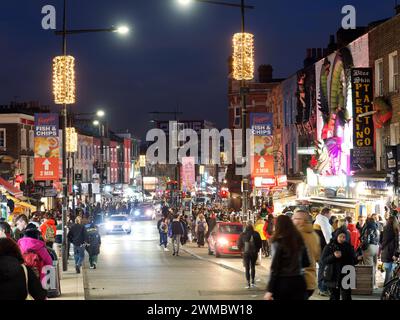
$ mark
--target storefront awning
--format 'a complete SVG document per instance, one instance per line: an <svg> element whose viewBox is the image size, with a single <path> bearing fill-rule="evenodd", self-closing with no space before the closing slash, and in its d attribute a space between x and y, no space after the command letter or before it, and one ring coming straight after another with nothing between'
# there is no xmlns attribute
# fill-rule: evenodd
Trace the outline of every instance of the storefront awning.
<svg viewBox="0 0 400 320"><path fill-rule="evenodd" d="M313 197L308 199L307 200L311 203L315 203L332 206L355 209L358 202L358 200L352 199L331 198L319 197Z"/></svg>
<svg viewBox="0 0 400 320"><path fill-rule="evenodd" d="M13 201L16 208L18 206L26 208L32 211L32 212L36 210L36 206L34 206L26 202L20 200L16 198L9 195L7 195L7 198Z"/></svg>
<svg viewBox="0 0 400 320"><path fill-rule="evenodd" d="M6 189L6 191L12 195L17 198L19 198L23 196L23 192L17 188L16 188L10 183L4 179L0 177L0 185Z"/></svg>
<svg viewBox="0 0 400 320"><path fill-rule="evenodd" d="M359 172L354 174L353 176L353 180L354 182L371 181L378 181L385 182L387 179L387 172L370 171L367 171L363 172Z"/></svg>

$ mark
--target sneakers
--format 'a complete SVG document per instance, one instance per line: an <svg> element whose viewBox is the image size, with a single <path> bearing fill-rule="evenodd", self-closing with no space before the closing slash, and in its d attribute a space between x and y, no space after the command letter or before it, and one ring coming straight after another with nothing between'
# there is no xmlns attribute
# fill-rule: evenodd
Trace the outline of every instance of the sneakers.
<svg viewBox="0 0 400 320"><path fill-rule="evenodd" d="M80 267L78 266L76 266L76 273L79 274L80 274Z"/></svg>
<svg viewBox="0 0 400 320"><path fill-rule="evenodd" d="M164 250L165 252L169 252L169 249L168 248L164 248Z"/></svg>
<svg viewBox="0 0 400 320"><path fill-rule="evenodd" d="M95 263L93 266L94 269L97 269L97 265Z"/></svg>
<svg viewBox="0 0 400 320"><path fill-rule="evenodd" d="M246 285L248 286L245 287L245 289L250 289L251 286L250 283Z"/></svg>
<svg viewBox="0 0 400 320"><path fill-rule="evenodd" d="M251 288L255 288L256 287L254 283L252 283L251 286Z"/></svg>
<svg viewBox="0 0 400 320"><path fill-rule="evenodd" d="M325 291L319 291L319 295L324 297L328 297L329 296L329 292Z"/></svg>
<svg viewBox="0 0 400 320"><path fill-rule="evenodd" d="M95 269L95 267L94 266L90 266L90 269Z"/></svg>
<svg viewBox="0 0 400 320"><path fill-rule="evenodd" d="M177 254L174 252L173 255L174 256Z"/></svg>

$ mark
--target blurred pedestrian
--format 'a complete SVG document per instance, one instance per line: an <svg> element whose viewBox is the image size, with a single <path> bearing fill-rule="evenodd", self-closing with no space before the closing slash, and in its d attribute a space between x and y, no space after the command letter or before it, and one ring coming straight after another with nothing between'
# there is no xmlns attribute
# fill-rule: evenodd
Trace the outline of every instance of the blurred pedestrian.
<svg viewBox="0 0 400 320"><path fill-rule="evenodd" d="M173 256L179 256L179 251L181 243L181 238L184 234L184 228L180 220L179 214L175 214L174 219L171 224L171 235L173 247Z"/></svg>
<svg viewBox="0 0 400 320"><path fill-rule="evenodd" d="M310 259L302 237L300 233L296 228L289 216L282 215L277 218L275 231L272 240L272 255L271 272L266 294L264 299L269 300L305 300L307 296L307 287L303 272L303 268L310 267Z"/></svg>
<svg viewBox="0 0 400 320"><path fill-rule="evenodd" d="M6 222L2 221L1 223L0 221L0 238L11 238L12 236L12 230L10 225Z"/></svg>
<svg viewBox="0 0 400 320"><path fill-rule="evenodd" d="M88 252L89 258L90 269L96 269L97 267L98 260L98 256L100 253L101 241L101 237L98 230L97 226L92 222L92 223L86 226L87 238L87 242L86 251Z"/></svg>
<svg viewBox="0 0 400 320"><path fill-rule="evenodd" d="M20 249L13 239L7 238L0 238L0 301L10 301L35 300L46 300L47 295L47 291L43 289L42 285L39 279L31 268L25 265L25 262Z"/></svg>
<svg viewBox="0 0 400 320"><path fill-rule="evenodd" d="M380 235L379 237L378 225L372 217L367 219L366 223L362 231L361 238L361 242L362 258L363 264L369 266L373 266L373 284L375 289L377 288L376 283L376 273L378 258L379 247L379 243Z"/></svg>
<svg viewBox="0 0 400 320"><path fill-rule="evenodd" d="M360 234L356 226L353 222L353 218L349 216L346 217L347 224L347 228L350 234L350 242L356 252L359 247L360 243Z"/></svg>
<svg viewBox="0 0 400 320"><path fill-rule="evenodd" d="M320 260L321 252L320 241L319 237L313 229L312 221L312 217L308 212L301 210L295 212L292 218L293 222L299 231L302 237L308 252L310 261L310 266L305 268L304 271L305 279L307 287L307 300L314 294L314 292L317 288L317 278L316 265Z"/></svg>
<svg viewBox="0 0 400 320"><path fill-rule="evenodd" d="M78 216L75 221L75 224L71 226L70 230L68 234L68 240L72 243L74 247L75 268L78 275L81 271L81 268L83 264L85 255L85 245L87 242L87 234L85 226L82 223L82 218Z"/></svg>
<svg viewBox="0 0 400 320"><path fill-rule="evenodd" d="M255 231L259 233L262 243L262 254L265 256L263 257L267 257L267 240L266 233L264 230L265 221L264 220L260 214L258 214L254 226Z"/></svg>
<svg viewBox="0 0 400 320"><path fill-rule="evenodd" d="M208 227L207 223L203 214L201 214L200 213L198 222L197 222L195 231L197 235L197 243L199 248L202 247L204 247L205 243L205 235L206 235L208 231Z"/></svg>
<svg viewBox="0 0 400 320"><path fill-rule="evenodd" d="M167 218L163 217L159 222L160 222L158 229L159 229L160 237L160 246L164 246L164 251L169 251L167 247L168 243L168 236L167 238L168 230L168 226L169 222Z"/></svg>
<svg viewBox="0 0 400 320"><path fill-rule="evenodd" d="M16 227L14 230L13 234L13 238L17 241L22 238L23 238L25 229L26 229L29 223L28 217L24 214L20 214L15 220Z"/></svg>
<svg viewBox="0 0 400 320"><path fill-rule="evenodd" d="M251 287L255 287L255 277L256 271L255 269L258 253L262 247L262 243L261 238L258 232L254 230L252 222L248 221L245 231L240 235L238 242L238 246L239 250L243 252L243 264L244 264L247 283L246 289L249 289Z"/></svg>
<svg viewBox="0 0 400 320"><path fill-rule="evenodd" d="M57 230L55 221L53 217L48 213L47 213L44 220L43 224L40 226L40 230L42 234L42 236L46 243L46 247L53 248L53 245L56 240Z"/></svg>
<svg viewBox="0 0 400 320"><path fill-rule="evenodd" d="M343 266L354 266L357 262L355 252L351 244L346 241L346 234L343 229L338 229L334 234L329 244L324 249L321 259L323 261L324 269L324 279L330 291L330 300L340 300L340 296L342 296L342 300L351 300L351 289L343 288L342 281L346 273L343 273Z"/></svg>
<svg viewBox="0 0 400 320"><path fill-rule="evenodd" d="M387 221L387 223L383 230L380 238L381 256L381 261L383 262L385 271L385 284L392 279L395 265L395 261L399 258L399 226L395 217L394 216L390 216Z"/></svg>

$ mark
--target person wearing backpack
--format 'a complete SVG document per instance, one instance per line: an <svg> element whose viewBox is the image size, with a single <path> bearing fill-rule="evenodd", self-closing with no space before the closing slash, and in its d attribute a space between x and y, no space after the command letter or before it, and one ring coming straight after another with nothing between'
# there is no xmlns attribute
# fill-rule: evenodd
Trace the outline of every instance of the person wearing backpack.
<svg viewBox="0 0 400 320"><path fill-rule="evenodd" d="M101 238L96 225L92 222L92 223L87 225L86 228L87 235L88 239L88 247L87 245L86 250L88 253L89 257L90 269L96 269L97 267L98 255L100 254Z"/></svg>
<svg viewBox="0 0 400 320"><path fill-rule="evenodd" d="M83 264L85 255L85 246L87 242L87 234L85 226L82 222L82 217L78 216L75 221L75 224L71 226L70 230L67 237L69 241L73 244L74 248L74 253L76 273L80 274L80 270Z"/></svg>
<svg viewBox="0 0 400 320"><path fill-rule="evenodd" d="M47 292L42 286L38 278L30 267L25 265L25 262L20 249L15 241L9 238L2 238L0 241L0 301L15 301L32 300L46 300Z"/></svg>
<svg viewBox="0 0 400 320"><path fill-rule="evenodd" d="M203 214L201 214L200 213L198 222L196 223L196 227L195 231L197 235L197 243L199 248L202 247L204 247L205 243L205 235L207 234L208 230L208 225Z"/></svg>
<svg viewBox="0 0 400 320"><path fill-rule="evenodd" d="M53 248L53 244L55 243L57 234L57 229L56 224L54 219L50 214L46 214L43 224L40 226L40 230L42 234L42 236L46 243L46 247Z"/></svg>
<svg viewBox="0 0 400 320"><path fill-rule="evenodd" d="M254 230L252 222L248 221L245 231L240 235L238 242L238 248L242 251L243 255L243 263L245 267L246 276L247 284L246 289L249 289L251 287L255 287L255 274L256 272L255 267L259 251L261 250L262 246L262 241L260 236L258 232Z"/></svg>
<svg viewBox="0 0 400 320"><path fill-rule="evenodd" d="M31 268L35 273L41 281L45 275L43 271L44 267L49 266L53 266L53 261L46 247L45 242L41 240L41 234L38 229L34 228L33 224L29 224L27 228L24 233L24 237L18 241L18 246L20 247L26 266Z"/></svg>
<svg viewBox="0 0 400 320"><path fill-rule="evenodd" d="M168 219L163 217L159 222L158 231L159 229L160 237L160 246L164 246L164 251L169 251L167 247L168 243L168 229L169 222L168 224Z"/></svg>
<svg viewBox="0 0 400 320"><path fill-rule="evenodd" d="M361 238L361 245L360 245L362 252L362 260L363 264L369 266L373 266L373 281L374 289L376 289L376 272L378 259L379 247L379 241L380 237L377 224L373 218L368 218L364 227L362 231Z"/></svg>

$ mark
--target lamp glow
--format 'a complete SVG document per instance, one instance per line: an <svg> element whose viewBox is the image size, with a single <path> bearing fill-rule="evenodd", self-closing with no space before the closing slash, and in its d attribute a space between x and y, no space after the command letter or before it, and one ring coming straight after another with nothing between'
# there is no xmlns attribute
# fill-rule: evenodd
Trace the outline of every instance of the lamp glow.
<svg viewBox="0 0 400 320"><path fill-rule="evenodd" d="M97 120L94 120L93 123L94 126L97 126L101 123Z"/></svg>
<svg viewBox="0 0 400 320"><path fill-rule="evenodd" d="M178 0L178 3L183 6L187 6L191 4L192 0Z"/></svg>
<svg viewBox="0 0 400 320"><path fill-rule="evenodd" d="M104 117L105 116L105 112L102 110L98 110L100 111L97 111L96 115L99 117Z"/></svg>
<svg viewBox="0 0 400 320"><path fill-rule="evenodd" d="M78 149L78 135L74 127L71 128L66 128L66 136L67 134L66 143L66 148L67 152L74 153L76 153Z"/></svg>
<svg viewBox="0 0 400 320"><path fill-rule="evenodd" d="M130 31L130 29L126 26L121 26L117 28L116 31L118 33L124 35L128 34Z"/></svg>
<svg viewBox="0 0 400 320"><path fill-rule="evenodd" d="M54 100L56 104L74 104L76 99L75 94L76 89L75 80L75 61L74 57L70 56L58 56L53 59L53 88Z"/></svg>
<svg viewBox="0 0 400 320"><path fill-rule="evenodd" d="M236 80L252 80L254 77L254 35L249 33L236 33L233 38L233 78Z"/></svg>

